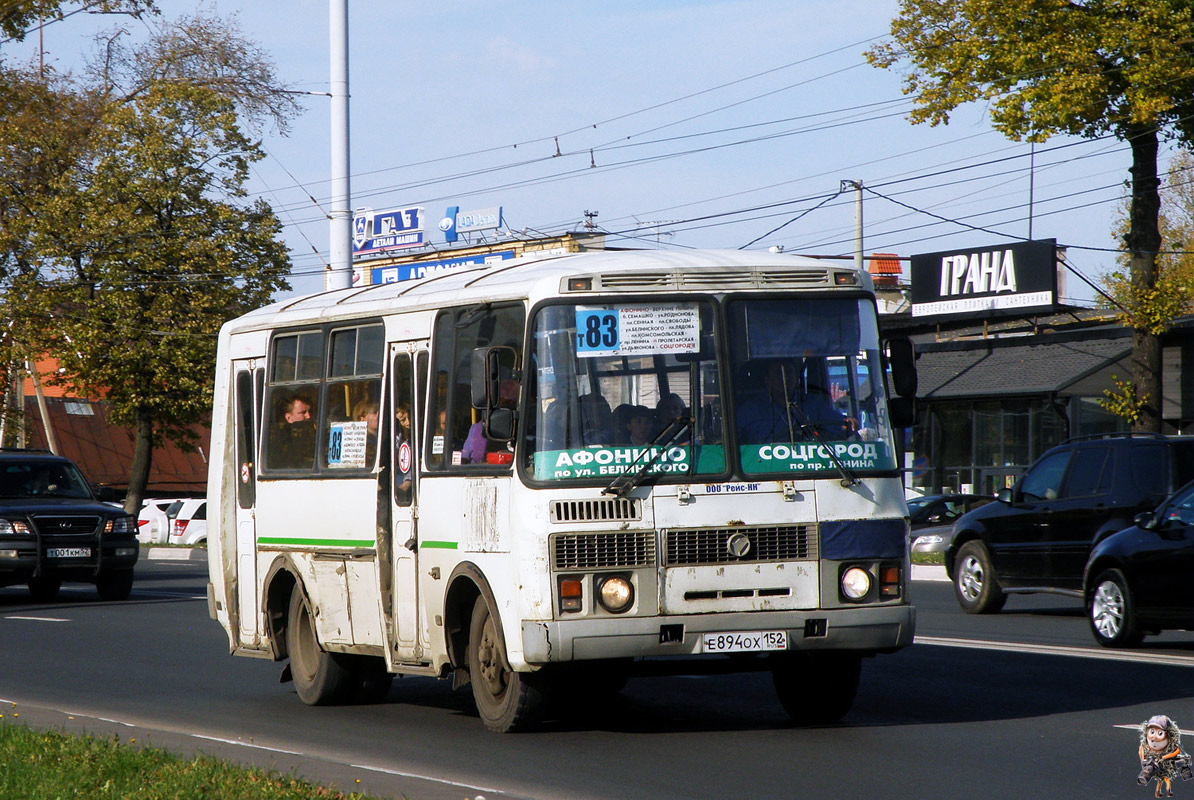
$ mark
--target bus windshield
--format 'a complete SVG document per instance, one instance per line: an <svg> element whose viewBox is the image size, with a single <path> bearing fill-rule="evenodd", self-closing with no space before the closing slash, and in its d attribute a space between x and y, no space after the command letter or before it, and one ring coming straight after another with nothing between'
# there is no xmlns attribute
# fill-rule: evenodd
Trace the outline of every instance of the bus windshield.
<svg viewBox="0 0 1194 800"><path fill-rule="evenodd" d="M650 475L714 475L726 472L725 434L714 339L713 304L708 299L676 301L545 306L536 315L528 364L530 420L527 469L535 480L605 479L639 471L648 464Z"/></svg>
<svg viewBox="0 0 1194 800"><path fill-rule="evenodd" d="M720 353L714 299L690 299L627 303L560 304L541 307L535 317L526 374L529 400L524 467L536 481L606 480L646 470L651 477L708 480L733 470L746 475L891 471L896 465L883 388L874 305L865 299L821 296L813 298L732 298L726 302L728 352Z"/></svg>
<svg viewBox="0 0 1194 800"><path fill-rule="evenodd" d="M870 471L894 469L896 465L879 355L877 322L872 304L857 298L732 299L727 303L729 361L739 461L743 474L795 473L824 470Z"/></svg>

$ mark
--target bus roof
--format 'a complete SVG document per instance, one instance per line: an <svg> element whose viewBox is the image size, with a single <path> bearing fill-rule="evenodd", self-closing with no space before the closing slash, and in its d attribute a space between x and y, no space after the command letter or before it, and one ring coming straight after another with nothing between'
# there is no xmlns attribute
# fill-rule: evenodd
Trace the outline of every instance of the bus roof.
<svg viewBox="0 0 1194 800"><path fill-rule="evenodd" d="M593 291L649 292L667 290L709 292L776 288L821 288L834 286L833 272L857 273L851 261L825 260L766 252L730 250L608 250L563 254L527 254L522 257L445 271L422 279L328 291L276 302L234 320L230 327L242 330L306 321L351 318L391 313L397 309L437 308L472 302L488 302L559 294L565 278L593 277ZM870 282L864 271L858 285L869 288Z"/></svg>

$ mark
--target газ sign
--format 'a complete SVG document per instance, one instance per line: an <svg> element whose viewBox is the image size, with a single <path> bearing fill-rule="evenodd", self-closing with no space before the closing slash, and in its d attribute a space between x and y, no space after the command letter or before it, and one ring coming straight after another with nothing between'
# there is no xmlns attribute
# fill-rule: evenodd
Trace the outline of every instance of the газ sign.
<svg viewBox="0 0 1194 800"><path fill-rule="evenodd" d="M1016 312L1053 310L1057 303L1056 240L1044 240L911 256L911 316L916 317L1007 311Z"/></svg>

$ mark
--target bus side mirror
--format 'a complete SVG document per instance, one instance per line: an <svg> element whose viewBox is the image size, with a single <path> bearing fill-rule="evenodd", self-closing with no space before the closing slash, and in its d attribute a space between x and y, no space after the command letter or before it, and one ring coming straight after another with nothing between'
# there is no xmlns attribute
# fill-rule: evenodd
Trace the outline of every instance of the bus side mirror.
<svg viewBox="0 0 1194 800"><path fill-rule="evenodd" d="M470 374L471 401L474 408L489 410L499 405L502 380L516 377L516 354L513 348L506 346L476 348L472 352Z"/></svg>
<svg viewBox="0 0 1194 800"><path fill-rule="evenodd" d="M508 442L514 438L515 415L513 409L499 407L491 410L487 418L486 436L491 440Z"/></svg>
<svg viewBox="0 0 1194 800"><path fill-rule="evenodd" d="M913 426L915 422L916 410L915 397L910 396L906 397L902 396L889 399L889 415L891 423L894 428L908 428Z"/></svg>
<svg viewBox="0 0 1194 800"><path fill-rule="evenodd" d="M887 341L888 357L895 394L902 398L911 398L916 395L917 387L917 376L915 362L916 357L914 346L910 339L904 338L894 338Z"/></svg>

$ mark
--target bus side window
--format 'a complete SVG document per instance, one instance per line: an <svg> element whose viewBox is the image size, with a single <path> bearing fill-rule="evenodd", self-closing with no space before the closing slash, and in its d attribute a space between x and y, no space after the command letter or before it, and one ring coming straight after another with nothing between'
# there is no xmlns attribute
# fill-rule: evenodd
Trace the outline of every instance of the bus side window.
<svg viewBox="0 0 1194 800"><path fill-rule="evenodd" d="M318 411L319 379L322 373L323 335L318 331L277 336L273 341L269 382L267 389L268 424L265 433L265 467L269 469L294 470L311 470L315 464L316 430Z"/></svg>
<svg viewBox="0 0 1194 800"><path fill-rule="evenodd" d="M412 414L414 390L410 354L401 353L394 356L392 372L392 396L394 403L394 413L391 462L393 466L395 503L400 506L408 506L412 504L415 471L412 423Z"/></svg>
<svg viewBox="0 0 1194 800"><path fill-rule="evenodd" d="M521 366L525 315L521 304L495 307L481 306L443 311L437 320L434 340L435 384L428 421L431 434L427 465L433 467L474 467L478 465L507 464L512 460L506 445L489 441L484 433L484 410L472 406L470 387L472 353L477 347L506 346L514 349L516 366ZM501 402L514 406L518 395L518 382L512 379L503 382Z"/></svg>
<svg viewBox="0 0 1194 800"><path fill-rule="evenodd" d="M332 331L322 430L326 439L320 449L321 465L333 469L353 469L372 468L376 462L379 422L382 364L384 356L384 328L380 325L369 325Z"/></svg>

